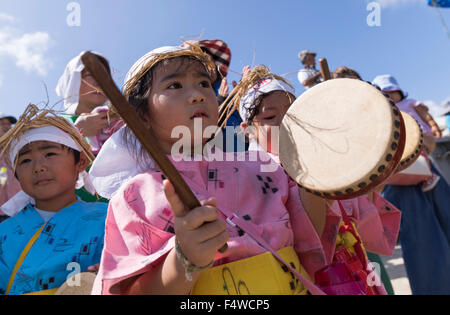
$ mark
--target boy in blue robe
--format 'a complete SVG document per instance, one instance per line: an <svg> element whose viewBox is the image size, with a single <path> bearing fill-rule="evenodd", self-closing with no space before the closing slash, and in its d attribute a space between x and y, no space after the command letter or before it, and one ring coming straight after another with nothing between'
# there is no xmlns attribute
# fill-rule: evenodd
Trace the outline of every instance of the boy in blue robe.
<svg viewBox="0 0 450 315"><path fill-rule="evenodd" d="M103 243L107 205L103 203L85 203L78 200L74 191L83 185L90 189L88 174L84 171L92 161L93 156L89 146L75 128L63 118L58 117L49 111L39 111L34 105L30 105L14 128L0 139L0 146L3 150L4 156L9 158L13 170L23 190L2 207L3 212L8 213L11 217L0 224L0 294L16 295L29 293L40 294L52 294L71 277L78 273L87 271L100 262Z"/></svg>

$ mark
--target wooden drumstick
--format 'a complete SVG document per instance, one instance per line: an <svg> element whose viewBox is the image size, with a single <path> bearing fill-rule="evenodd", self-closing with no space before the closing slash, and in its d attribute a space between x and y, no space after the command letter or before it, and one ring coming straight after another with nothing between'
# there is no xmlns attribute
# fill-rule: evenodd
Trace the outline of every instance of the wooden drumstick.
<svg viewBox="0 0 450 315"><path fill-rule="evenodd" d="M322 77L324 81L330 80L331 78L331 76L327 60L326 58L323 58L319 60L319 62L321 70Z"/></svg>
<svg viewBox="0 0 450 315"><path fill-rule="evenodd" d="M122 119L132 131L136 137L152 158L159 167L168 180L172 183L176 192L184 204L190 209L201 207L200 203L177 170L160 148L158 143L151 132L145 127L141 119L133 108L125 98L115 84L111 76L106 70L104 66L94 54L86 51L81 58L82 62L92 75L102 90L111 102L116 112L120 115ZM222 253L227 250L227 243L219 251Z"/></svg>

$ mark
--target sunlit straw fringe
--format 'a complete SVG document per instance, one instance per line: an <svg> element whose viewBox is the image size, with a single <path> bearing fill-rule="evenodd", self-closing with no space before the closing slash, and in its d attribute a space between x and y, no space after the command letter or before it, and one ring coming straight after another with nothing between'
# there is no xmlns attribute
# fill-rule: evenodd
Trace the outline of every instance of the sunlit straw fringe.
<svg viewBox="0 0 450 315"><path fill-rule="evenodd" d="M131 93L133 89L142 77L156 65L163 60L176 58L178 57L191 56L195 58L201 62L207 69L212 77L217 75L216 71L217 71L213 60L211 56L206 53L197 45L193 43L189 42L184 43L188 46L185 48L177 51L165 53L149 55L146 59L142 60L140 64L135 65L134 69L141 69L136 73L123 85L122 92L127 99Z"/></svg>
<svg viewBox="0 0 450 315"><path fill-rule="evenodd" d="M224 128L226 125L228 120L234 112L234 111L239 110L239 106L242 98L247 92L251 88L252 88L261 81L268 78L276 79L285 83L293 89L292 85L287 82L284 78L278 75L271 73L269 68L265 66L257 66L236 86L224 102L220 105L219 110L220 116L218 121L223 121L220 128Z"/></svg>
<svg viewBox="0 0 450 315"><path fill-rule="evenodd" d="M21 116L13 128L12 128L0 138L0 156L9 157L11 149L11 144L15 139L19 140L26 131L47 126L54 126L69 134L72 138L80 147L92 164L94 156L89 145L71 123L64 118L58 115L58 112L48 109L39 109L35 104L30 104ZM6 161L11 169L15 170L17 159L14 161L9 161L9 158L5 158Z"/></svg>

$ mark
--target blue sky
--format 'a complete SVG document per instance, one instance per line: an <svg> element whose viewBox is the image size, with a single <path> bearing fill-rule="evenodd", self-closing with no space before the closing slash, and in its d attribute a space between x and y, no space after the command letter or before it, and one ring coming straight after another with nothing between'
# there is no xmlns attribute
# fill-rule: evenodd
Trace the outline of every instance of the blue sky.
<svg viewBox="0 0 450 315"><path fill-rule="evenodd" d="M108 58L113 68L116 82L121 85L127 70L137 59L150 50L165 45L175 45L180 43L180 38L195 39L201 34L204 39L221 39L228 43L233 55L229 80L238 79L242 67L248 64L264 64L269 66L273 72L287 75L299 94L303 91L294 72L302 68L296 54L303 49L315 50L319 57L327 57L331 70L343 65L354 68L367 80L372 80L376 75L390 73L395 75L404 89L414 98L439 104L450 96L449 82L450 68L450 42L434 9L427 6L426 0L378 0L381 6L381 26L370 27L367 22L369 0L280 0L276 1L236 0L221 1L215 0L137 0L127 1L105 0L0 0L0 112L19 116L28 103L47 102L46 85L51 106L59 101L54 91L56 84L68 61L83 50L94 50L100 52ZM71 27L67 24L68 11L67 5L73 1L80 5L81 26ZM441 14L450 27L450 9L442 9Z"/></svg>

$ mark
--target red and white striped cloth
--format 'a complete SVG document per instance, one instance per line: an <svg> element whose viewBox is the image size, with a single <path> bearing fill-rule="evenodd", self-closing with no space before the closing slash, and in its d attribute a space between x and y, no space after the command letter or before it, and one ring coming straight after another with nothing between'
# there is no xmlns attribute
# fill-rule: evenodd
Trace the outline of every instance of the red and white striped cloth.
<svg viewBox="0 0 450 315"><path fill-rule="evenodd" d="M228 46L224 41L220 40L202 40L196 43L207 53L211 55L220 73L224 77L226 77L228 72L231 61L231 51Z"/></svg>

